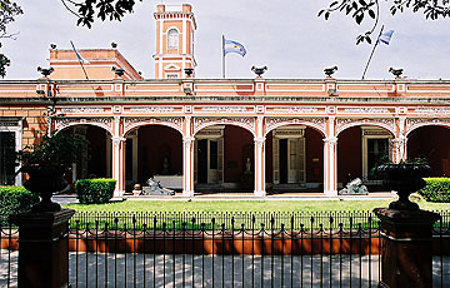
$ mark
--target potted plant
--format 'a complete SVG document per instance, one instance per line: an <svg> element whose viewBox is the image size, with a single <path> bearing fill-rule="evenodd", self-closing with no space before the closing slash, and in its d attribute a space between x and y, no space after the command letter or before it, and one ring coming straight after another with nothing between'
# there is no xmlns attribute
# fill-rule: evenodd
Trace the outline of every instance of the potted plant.
<svg viewBox="0 0 450 288"><path fill-rule="evenodd" d="M27 146L22 150L18 152L18 159L22 162L22 166L19 172L24 172L28 174L29 178L24 184L25 188L34 193L40 194L41 202L32 207L32 212L57 211L61 210L61 206L51 201L52 194L66 188L68 184L64 177L65 172L69 170L73 163L79 163L83 154L87 149L88 142L83 136L74 134L71 135L60 133L50 136L44 136L39 144Z"/></svg>
<svg viewBox="0 0 450 288"><path fill-rule="evenodd" d="M389 208L399 210L418 210L419 206L409 200L409 195L426 186L426 182L422 178L426 176L430 173L431 169L427 163L426 159L417 159L413 161L403 161L397 164L392 163L388 163L378 166L377 170L383 177L383 184L385 188L396 191L399 197L397 201L390 203Z"/></svg>

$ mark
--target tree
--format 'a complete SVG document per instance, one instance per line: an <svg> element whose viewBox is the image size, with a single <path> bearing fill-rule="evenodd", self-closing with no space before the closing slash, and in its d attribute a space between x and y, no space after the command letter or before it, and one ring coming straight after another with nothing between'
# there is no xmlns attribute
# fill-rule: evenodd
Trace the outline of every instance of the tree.
<svg viewBox="0 0 450 288"><path fill-rule="evenodd" d="M20 6L16 3L12 1L8 0L0 0L0 39L4 39L9 38L15 39L16 33L10 34L7 30L7 25L14 21L16 16L23 14L23 11ZM0 76L5 78L6 72L6 67L10 65L10 61L4 54L0 53ZM2 43L0 41L0 48L2 47Z"/></svg>
<svg viewBox="0 0 450 288"><path fill-rule="evenodd" d="M107 20L112 21L120 21L125 15L133 12L134 7L136 3L134 0L61 0L66 9L71 13L78 17L77 25L82 25L91 28L95 20L95 18L99 18L103 21Z"/></svg>
<svg viewBox="0 0 450 288"><path fill-rule="evenodd" d="M331 2L328 7L319 11L318 17L323 17L327 21L332 13L343 13L347 17L352 17L359 26L364 20L369 18L372 22L369 30L357 36L356 41L357 45L364 42L371 44L372 40L372 35L379 24L380 14L380 0L337 0ZM406 10L410 10L415 13L423 13L426 19L435 20L442 18L450 17L450 0L384 0L389 3L391 15L395 15L398 13L402 13Z"/></svg>

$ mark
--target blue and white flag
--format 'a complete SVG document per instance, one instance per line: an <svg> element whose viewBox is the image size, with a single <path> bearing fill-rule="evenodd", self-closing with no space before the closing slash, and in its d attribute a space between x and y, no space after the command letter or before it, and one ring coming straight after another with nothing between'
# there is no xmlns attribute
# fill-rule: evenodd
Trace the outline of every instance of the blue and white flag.
<svg viewBox="0 0 450 288"><path fill-rule="evenodd" d="M89 64L90 62L82 57L76 49L72 41L70 41L73 49L80 63L85 64Z"/></svg>
<svg viewBox="0 0 450 288"><path fill-rule="evenodd" d="M242 56L243 57L245 56L247 52L244 46L240 43L236 41L224 39L224 55L228 54L229 53L236 53Z"/></svg>
<svg viewBox="0 0 450 288"><path fill-rule="evenodd" d="M378 41L387 45L389 45L389 43L391 39L392 35L394 32L394 30L388 30L390 31L383 32L380 36Z"/></svg>

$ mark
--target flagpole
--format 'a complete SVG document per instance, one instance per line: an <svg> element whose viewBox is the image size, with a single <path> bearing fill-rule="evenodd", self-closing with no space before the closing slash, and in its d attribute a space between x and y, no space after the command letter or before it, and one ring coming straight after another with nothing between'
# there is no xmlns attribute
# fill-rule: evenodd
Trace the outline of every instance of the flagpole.
<svg viewBox="0 0 450 288"><path fill-rule="evenodd" d="M223 34L222 36L222 52L221 50L222 54L222 76L225 80L225 38Z"/></svg>
<svg viewBox="0 0 450 288"><path fill-rule="evenodd" d="M83 64L81 60L77 57L80 64L85 75L86 80L90 80L89 79ZM74 47L73 41L70 40L70 42L74 51L76 50L75 45Z"/></svg>
<svg viewBox="0 0 450 288"><path fill-rule="evenodd" d="M365 76L366 73L370 63L375 51L376 47L378 46L379 40L381 36L384 29L384 24L381 28L380 32L377 39L376 39L375 43L368 60L367 62L361 79L364 80Z"/></svg>

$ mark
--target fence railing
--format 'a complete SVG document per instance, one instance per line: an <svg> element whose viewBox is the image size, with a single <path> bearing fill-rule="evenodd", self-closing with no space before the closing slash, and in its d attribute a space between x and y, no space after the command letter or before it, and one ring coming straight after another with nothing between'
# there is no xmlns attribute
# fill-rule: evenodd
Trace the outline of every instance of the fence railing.
<svg viewBox="0 0 450 288"><path fill-rule="evenodd" d="M274 229L281 229L281 223L288 230L292 228L297 230L310 228L319 229L321 225L325 227L331 227L335 230L339 229L341 224L344 229L357 229L359 225L365 228L370 226L374 227L378 225L378 220L372 211L356 211L352 212L340 211L296 212L195 212L188 211L182 212L143 212L139 213L133 212L88 212L78 211L71 220L71 227L74 228L78 220L80 228L84 229L88 223L92 228L96 222L101 226L108 222L110 227L114 224L116 219L120 220L116 227L122 229L125 224L128 228L133 227L137 229L142 229L144 223L147 224L147 228L156 221L156 229L161 231L163 222L166 224L166 229L182 229L181 223L186 223L186 228L201 230L201 224L212 225L212 219L214 219L214 224L216 229L220 229L223 223L227 230L231 229L233 222L235 227L240 227L243 223L248 230L253 224L257 228L261 223L268 227L273 224ZM450 210L435 211L441 215L444 226L450 223ZM205 229L212 229L211 225ZM434 226L438 228L438 223ZM195 222L191 221L195 218Z"/></svg>
<svg viewBox="0 0 450 288"><path fill-rule="evenodd" d="M72 287L216 287L289 287L376 287L381 278L381 252L383 248L377 219L370 212L284 213L186 213L78 213L71 219L68 230L69 266L69 277ZM439 211L443 219L434 226L433 251L433 287L447 287L450 283L450 211ZM1 227L0 287L15 287L17 276L18 231L9 225Z"/></svg>

